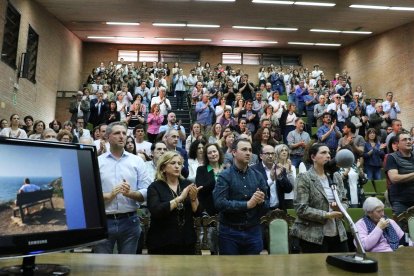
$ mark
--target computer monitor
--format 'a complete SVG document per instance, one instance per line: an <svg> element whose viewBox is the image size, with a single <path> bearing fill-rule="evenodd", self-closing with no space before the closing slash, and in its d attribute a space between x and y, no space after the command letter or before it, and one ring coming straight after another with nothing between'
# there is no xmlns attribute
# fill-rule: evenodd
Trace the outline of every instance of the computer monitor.
<svg viewBox="0 0 414 276"><path fill-rule="evenodd" d="M96 242L107 238L107 228L96 148L88 145L5 138L0 138L0 258L19 256L24 256L23 265L26 269L46 270L55 269L63 269L52 265L34 265L34 256L44 253L60 251ZM14 267L15 272L23 267Z"/></svg>

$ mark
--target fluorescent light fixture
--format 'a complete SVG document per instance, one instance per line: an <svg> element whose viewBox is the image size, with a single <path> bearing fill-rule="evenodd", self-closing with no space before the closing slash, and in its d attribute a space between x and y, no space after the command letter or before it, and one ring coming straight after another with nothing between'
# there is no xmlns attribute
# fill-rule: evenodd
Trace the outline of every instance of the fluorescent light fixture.
<svg viewBox="0 0 414 276"><path fill-rule="evenodd" d="M264 30L265 28L265 27L249 26L232 26L232 28L239 29L249 29Z"/></svg>
<svg viewBox="0 0 414 276"><path fill-rule="evenodd" d="M151 25L155 26L160 27L184 27L187 25L184 23L154 23Z"/></svg>
<svg viewBox="0 0 414 276"><path fill-rule="evenodd" d="M116 39L120 39L131 40L141 40L145 38L143 37L116 37Z"/></svg>
<svg viewBox="0 0 414 276"><path fill-rule="evenodd" d="M114 39L117 37L113 36L87 36L88 39Z"/></svg>
<svg viewBox="0 0 414 276"><path fill-rule="evenodd" d="M372 34L372 32L370 31L342 31L342 33L347 34Z"/></svg>
<svg viewBox="0 0 414 276"><path fill-rule="evenodd" d="M199 38L184 38L184 41L196 41L205 42L209 42L213 41L211 39Z"/></svg>
<svg viewBox="0 0 414 276"><path fill-rule="evenodd" d="M160 37L156 37L154 38L158 40L173 41L181 41L184 39L182 38L176 38Z"/></svg>
<svg viewBox="0 0 414 276"><path fill-rule="evenodd" d="M298 1L293 4L295 5L308 6L312 6L327 7L331 7L336 6L336 3L331 3L315 2L304 2Z"/></svg>
<svg viewBox="0 0 414 276"><path fill-rule="evenodd" d="M207 24L186 24L187 27L206 28L219 28L220 26L221 25Z"/></svg>
<svg viewBox="0 0 414 276"><path fill-rule="evenodd" d="M269 4L274 4L287 5L291 5L295 2L293 1L283 1L267 0L252 0L252 3L256 3Z"/></svg>
<svg viewBox="0 0 414 276"><path fill-rule="evenodd" d="M268 30L283 31L298 31L298 28L281 27L280 27L267 27L264 29Z"/></svg>
<svg viewBox="0 0 414 276"><path fill-rule="evenodd" d="M107 25L128 25L126 26L130 25L133 26L140 25L140 23L136 22L106 22Z"/></svg>
<svg viewBox="0 0 414 276"><path fill-rule="evenodd" d="M329 43L315 43L315 46L330 46L337 47L341 46L341 44Z"/></svg>
<svg viewBox="0 0 414 276"><path fill-rule="evenodd" d="M234 2L237 0L196 0L194 1L203 2Z"/></svg>
<svg viewBox="0 0 414 276"><path fill-rule="evenodd" d="M371 5L364 5L355 4L348 6L351 8L369 9L386 10L390 8L387 6Z"/></svg>
<svg viewBox="0 0 414 276"><path fill-rule="evenodd" d="M315 43L303 42L288 42L288 44L293 45L306 45L313 46L314 44Z"/></svg>
<svg viewBox="0 0 414 276"><path fill-rule="evenodd" d="M238 40L228 39L224 39L223 42L236 43L246 43L263 44L276 44L279 42L275 41L269 41L253 40Z"/></svg>
<svg viewBox="0 0 414 276"><path fill-rule="evenodd" d="M390 7L390 10L401 11L414 11L414 7Z"/></svg>
<svg viewBox="0 0 414 276"><path fill-rule="evenodd" d="M331 33L341 33L341 31L340 30L336 30L320 29L310 29L311 32L316 32Z"/></svg>

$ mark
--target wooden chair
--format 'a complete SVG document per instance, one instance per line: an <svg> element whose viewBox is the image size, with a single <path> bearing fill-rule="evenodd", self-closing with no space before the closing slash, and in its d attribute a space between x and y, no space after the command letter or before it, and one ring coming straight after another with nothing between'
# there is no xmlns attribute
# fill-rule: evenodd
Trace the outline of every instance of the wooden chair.
<svg viewBox="0 0 414 276"><path fill-rule="evenodd" d="M407 210L396 217L396 221L398 221L400 225L401 227L402 225L402 230L409 233L411 239L413 240L414 236L414 206L411 207L407 209Z"/></svg>
<svg viewBox="0 0 414 276"><path fill-rule="evenodd" d="M289 236L289 228L294 224L295 218L291 216L283 210L272 210L265 215L261 218L261 222L268 230L265 234L266 241L268 241L269 254L289 254L289 245L290 241Z"/></svg>

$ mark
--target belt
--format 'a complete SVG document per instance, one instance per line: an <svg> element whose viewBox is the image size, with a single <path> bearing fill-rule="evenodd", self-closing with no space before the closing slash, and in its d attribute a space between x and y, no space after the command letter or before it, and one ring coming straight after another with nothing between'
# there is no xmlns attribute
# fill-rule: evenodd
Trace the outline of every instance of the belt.
<svg viewBox="0 0 414 276"><path fill-rule="evenodd" d="M137 215L137 213L135 212L128 212L126 213L109 214L106 215L106 216L107 219L111 219L115 220L131 217Z"/></svg>

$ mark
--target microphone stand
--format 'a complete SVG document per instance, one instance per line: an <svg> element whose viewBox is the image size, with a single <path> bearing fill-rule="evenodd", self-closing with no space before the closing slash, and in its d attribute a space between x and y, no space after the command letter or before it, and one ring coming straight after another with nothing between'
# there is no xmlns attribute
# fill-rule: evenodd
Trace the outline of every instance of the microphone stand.
<svg viewBox="0 0 414 276"><path fill-rule="evenodd" d="M357 228L352 219L342 204L340 199L338 195L338 187L333 178L333 173L326 173L328 179L329 185L332 191L337 205L339 209L344 216L350 226L352 234L355 239L356 243L356 254L350 255L329 255L326 260L327 263L342 269L354 272L365 273L378 272L378 264L376 260L372 259L366 257L366 253L362 245Z"/></svg>

